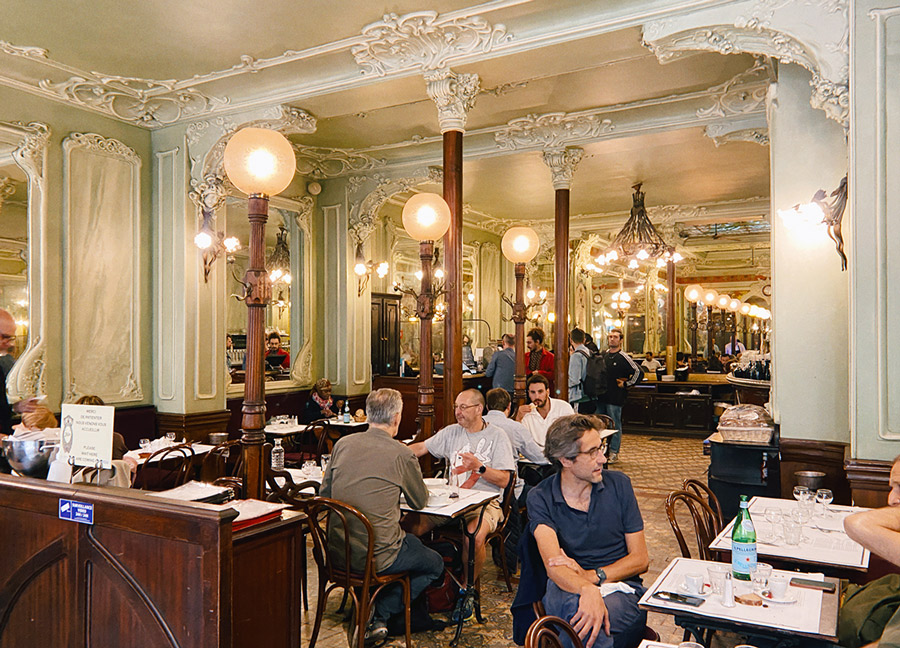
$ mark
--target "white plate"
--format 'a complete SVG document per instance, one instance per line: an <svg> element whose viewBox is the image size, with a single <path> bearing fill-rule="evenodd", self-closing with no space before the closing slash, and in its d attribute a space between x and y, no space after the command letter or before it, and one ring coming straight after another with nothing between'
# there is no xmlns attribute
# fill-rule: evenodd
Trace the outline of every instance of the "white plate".
<svg viewBox="0 0 900 648"><path fill-rule="evenodd" d="M685 587L684 583L681 583L677 588L679 592L689 596L693 596L701 598L706 598L712 593L712 589L711 585L704 584L703 591L699 593L692 592Z"/></svg>
<svg viewBox="0 0 900 648"><path fill-rule="evenodd" d="M430 488L435 487L447 486L447 481L442 478L424 478L424 482L426 486Z"/></svg>
<svg viewBox="0 0 900 648"><path fill-rule="evenodd" d="M787 605L796 603L799 600L796 596L789 592L783 599L770 598L771 595L767 596L764 594L762 598L764 602L777 604L782 605Z"/></svg>

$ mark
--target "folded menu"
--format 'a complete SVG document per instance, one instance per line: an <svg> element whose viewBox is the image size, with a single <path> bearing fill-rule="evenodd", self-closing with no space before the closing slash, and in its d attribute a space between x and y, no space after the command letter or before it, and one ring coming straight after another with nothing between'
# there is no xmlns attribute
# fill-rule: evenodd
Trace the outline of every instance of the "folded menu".
<svg viewBox="0 0 900 648"><path fill-rule="evenodd" d="M196 481L189 481L181 486L163 491L149 493L150 496L154 496L185 501L191 501L220 504L228 501L232 494L230 488Z"/></svg>
<svg viewBox="0 0 900 648"><path fill-rule="evenodd" d="M286 504L266 502L253 499L248 499L244 500L236 500L219 506L223 509L232 508L238 512L238 516L232 521L232 529L235 531L279 517L282 510L290 507Z"/></svg>

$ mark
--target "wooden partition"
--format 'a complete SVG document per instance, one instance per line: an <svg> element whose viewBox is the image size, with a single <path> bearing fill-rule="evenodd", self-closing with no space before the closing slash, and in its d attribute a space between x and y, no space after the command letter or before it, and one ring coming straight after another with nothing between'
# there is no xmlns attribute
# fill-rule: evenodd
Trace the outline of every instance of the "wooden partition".
<svg viewBox="0 0 900 648"><path fill-rule="evenodd" d="M69 485L0 475L0 648L42 645L56 647L203 648L254 645L260 630L269 627L277 638L266 646L299 646L299 609L296 568L300 534L297 524L286 536L285 524L273 526L273 538L284 537L279 551L259 533L245 541L232 536L233 509L220 510L207 505L170 502L134 491ZM89 525L60 518L61 508L68 499L93 506L93 523ZM251 572L257 599L244 602L240 615L233 615L233 606L251 585L235 580L234 571ZM260 569L276 556L280 565L269 573ZM255 548L262 546L266 553L258 561ZM265 596L266 590L277 593L278 598Z"/></svg>

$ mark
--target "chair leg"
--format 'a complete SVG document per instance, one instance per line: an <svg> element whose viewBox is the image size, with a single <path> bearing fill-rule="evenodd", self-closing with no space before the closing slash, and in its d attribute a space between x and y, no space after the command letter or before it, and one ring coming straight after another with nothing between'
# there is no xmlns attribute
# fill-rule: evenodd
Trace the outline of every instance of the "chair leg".
<svg viewBox="0 0 900 648"><path fill-rule="evenodd" d="M316 641L319 633L324 615L326 600L327 599L324 575L320 571L319 576L316 615L313 629L311 634L308 648L315 648Z"/></svg>
<svg viewBox="0 0 900 648"><path fill-rule="evenodd" d="M369 615L369 610L372 603L366 592L361 592L359 598L355 597L355 601L358 614L356 619L357 629L357 645L351 648L364 648L365 642L365 634L368 623Z"/></svg>
<svg viewBox="0 0 900 648"><path fill-rule="evenodd" d="M301 530L300 555L300 567L301 593L303 609L305 611L309 611L308 598L308 590L307 573L308 565L307 556L306 535L305 531Z"/></svg>
<svg viewBox="0 0 900 648"><path fill-rule="evenodd" d="M409 577L407 574L401 582L404 592L405 614L405 626L406 648L412 648L411 641L411 586L409 581Z"/></svg>
<svg viewBox="0 0 900 648"><path fill-rule="evenodd" d="M497 536L500 555L501 568L507 588L510 593L514 590L512 590L510 575L507 562L505 548L505 542L503 536Z"/></svg>

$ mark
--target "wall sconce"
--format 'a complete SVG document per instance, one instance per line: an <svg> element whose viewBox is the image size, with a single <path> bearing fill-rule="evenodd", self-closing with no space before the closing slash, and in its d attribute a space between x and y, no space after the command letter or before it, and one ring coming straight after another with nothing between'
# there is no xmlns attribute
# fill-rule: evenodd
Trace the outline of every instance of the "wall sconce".
<svg viewBox="0 0 900 648"><path fill-rule="evenodd" d="M847 268L847 258L844 252L844 244L842 234L842 219L848 199L848 176L844 175L836 189L828 195L825 190L820 189L814 195L810 203L798 204L788 210L779 210L779 214L786 224L797 223L807 223L813 225L826 224L828 236L834 241L837 252L841 260L841 268L844 272ZM830 194L831 200L826 199Z"/></svg>
<svg viewBox="0 0 900 648"><path fill-rule="evenodd" d="M232 255L241 247L240 242L236 237L226 237L224 232L216 231L213 224L213 214L212 210L203 209L201 227L194 239L195 244L202 252L204 282L208 284L208 278L215 260L223 254Z"/></svg>
<svg viewBox="0 0 900 648"><path fill-rule="evenodd" d="M362 295L369 281L370 276L374 271L380 279L385 277L389 270L389 265L386 261L377 263L372 260L365 260L361 242L357 246L355 259L354 272L358 278L358 297Z"/></svg>

